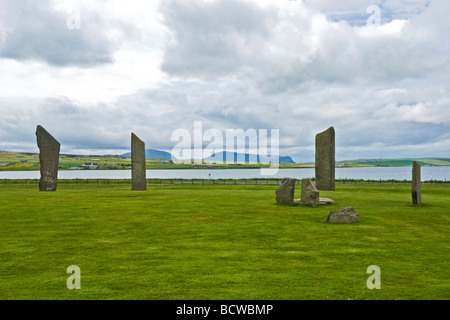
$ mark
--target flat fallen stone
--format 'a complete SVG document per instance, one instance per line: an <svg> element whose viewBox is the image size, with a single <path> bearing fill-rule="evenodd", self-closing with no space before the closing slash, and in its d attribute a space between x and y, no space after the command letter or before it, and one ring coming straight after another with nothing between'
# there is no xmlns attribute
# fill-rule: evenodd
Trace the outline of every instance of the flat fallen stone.
<svg viewBox="0 0 450 320"><path fill-rule="evenodd" d="M322 205L329 205L334 204L334 200L333 200L329 198L319 198L319 204Z"/></svg>
<svg viewBox="0 0 450 320"><path fill-rule="evenodd" d="M294 202L294 198L295 186L296 179L292 178L284 178L281 183L278 187L275 193L276 193L276 199L277 203L292 203Z"/></svg>
<svg viewBox="0 0 450 320"><path fill-rule="evenodd" d="M334 210L328 213L326 220L330 223L355 223L360 221L359 218L359 213L355 211L354 207L346 207L339 210Z"/></svg>
<svg viewBox="0 0 450 320"><path fill-rule="evenodd" d="M319 200L318 204L321 205L330 205L334 204L334 200L327 198L319 198ZM301 198L297 198L299 199L294 199L294 203L301 204Z"/></svg>
<svg viewBox="0 0 450 320"><path fill-rule="evenodd" d="M36 131L37 144L40 150L39 156L40 166L40 174L39 191L56 191L57 187L57 180L59 161L60 143L43 128L42 126L38 125Z"/></svg>

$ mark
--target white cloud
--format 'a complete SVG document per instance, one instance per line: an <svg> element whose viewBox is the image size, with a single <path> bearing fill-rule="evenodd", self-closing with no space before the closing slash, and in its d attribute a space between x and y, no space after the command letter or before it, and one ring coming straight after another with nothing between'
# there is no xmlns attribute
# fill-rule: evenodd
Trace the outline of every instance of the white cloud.
<svg viewBox="0 0 450 320"><path fill-rule="evenodd" d="M65 57L65 63L55 63L56 52L44 50L36 41L26 51L0 58L0 110L4 116L0 120L0 149L35 148L34 126L41 124L62 141L64 152L76 150L121 150L128 148L130 131L135 131L149 147L169 150L173 144L170 140L171 132L178 128L192 129L194 121L202 120L205 128L280 129L281 155L290 154L298 161L312 161L314 157L314 135L330 126L336 127L337 153L340 158L377 156L381 152L389 153L390 157L443 155L448 151L449 113L449 20L445 18L450 6L448 1L330 1L311 1L195 0L188 2L170 0L152 1L65 1L56 3L48 2L44 9L33 11L33 19L0 36L0 49L7 37L19 47L37 22L41 23L39 36L57 40L67 32L51 30L53 26L78 5L91 14L82 15L81 28L90 31L77 39L84 47ZM384 18L378 27L355 22L367 19L366 7L371 4L379 4ZM83 64L79 57L96 59L96 52L103 52L110 60L91 64Z"/></svg>
<svg viewBox="0 0 450 320"><path fill-rule="evenodd" d="M434 36L435 28L426 25L419 19L410 23L404 20L393 20L378 27L366 26L353 27L344 21L338 22L329 21L323 14L309 8L301 2L281 2L277 8L263 9L248 5L248 2L216 0L205 4L201 1L192 2L184 8L175 1L167 1L163 11L167 25L175 35L175 43L166 51L162 69L173 76L217 80L227 77L246 81L263 90L276 91L298 86L312 81L329 83L338 82L349 84L379 84L419 77L442 68L447 61L446 55L434 49L440 47L443 38ZM247 12L245 22L227 12Z"/></svg>

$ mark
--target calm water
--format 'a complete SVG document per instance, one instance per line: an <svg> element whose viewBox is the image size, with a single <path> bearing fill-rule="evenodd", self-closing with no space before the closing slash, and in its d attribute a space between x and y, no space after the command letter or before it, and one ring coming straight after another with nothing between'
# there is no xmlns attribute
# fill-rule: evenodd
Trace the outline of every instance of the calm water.
<svg viewBox="0 0 450 320"><path fill-rule="evenodd" d="M310 178L315 177L314 168L300 168L296 169L279 169L277 174L273 176L262 176L259 169L218 169L210 170L206 169L168 170L147 170L147 178L175 179L179 178L186 179L240 179L263 178L279 178L290 177L299 179L306 178ZM377 180L411 180L412 167L368 167L366 168L336 168L336 179L354 179ZM131 170L75 170L71 171L59 171L58 178L63 179L131 179ZM421 175L422 181L433 180L450 181L450 167L422 167ZM0 179L39 179L40 175L39 171L0 171Z"/></svg>

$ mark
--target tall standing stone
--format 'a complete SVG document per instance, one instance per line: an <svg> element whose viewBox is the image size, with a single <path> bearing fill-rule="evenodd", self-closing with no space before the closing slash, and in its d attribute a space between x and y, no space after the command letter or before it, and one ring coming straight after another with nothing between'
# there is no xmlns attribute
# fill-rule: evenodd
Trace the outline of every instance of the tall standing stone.
<svg viewBox="0 0 450 320"><path fill-rule="evenodd" d="M278 187L276 191L276 201L279 203L294 203L294 199L295 187L296 179L292 178L284 178L281 183Z"/></svg>
<svg viewBox="0 0 450 320"><path fill-rule="evenodd" d="M39 158L40 162L40 174L39 191L56 191L57 187L57 180L59 160L60 144L57 140L50 135L42 126L38 125L36 131L37 144L40 150Z"/></svg>
<svg viewBox="0 0 450 320"><path fill-rule="evenodd" d="M315 145L316 149L315 158L315 166L316 186L318 190L328 190L335 191L335 131L332 126L323 132L316 135Z"/></svg>
<svg viewBox="0 0 450 320"><path fill-rule="evenodd" d="M411 188L412 192L412 200L413 204L420 204L422 203L421 190L421 168L420 164L415 161L413 161L412 172L412 184Z"/></svg>
<svg viewBox="0 0 450 320"><path fill-rule="evenodd" d="M146 190L146 166L145 147L145 143L141 140L133 133L131 135L131 152L132 174L132 190Z"/></svg>

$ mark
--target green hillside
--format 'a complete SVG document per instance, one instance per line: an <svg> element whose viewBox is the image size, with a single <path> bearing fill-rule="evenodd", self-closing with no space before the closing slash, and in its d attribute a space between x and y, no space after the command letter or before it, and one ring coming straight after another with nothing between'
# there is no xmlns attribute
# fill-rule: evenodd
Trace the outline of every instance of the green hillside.
<svg viewBox="0 0 450 320"><path fill-rule="evenodd" d="M349 166L347 167L362 166L368 166L373 167L378 166L387 167L391 167L412 166L412 162L416 161L422 166L450 166L450 158L414 158L410 159L368 159L348 160L336 162L338 167L342 167Z"/></svg>
<svg viewBox="0 0 450 320"><path fill-rule="evenodd" d="M88 164L92 163L96 165L96 169L103 170L110 170L131 169L131 158L117 155L70 155L60 154L59 170L76 170L81 168L83 164ZM417 158L413 159L368 159L346 160L336 162L336 167L390 167L411 166L413 161L417 161L423 166L450 166L450 158ZM202 164L190 163L183 163L179 160L174 163L167 159L147 159L147 169L180 169L203 168L212 169L216 168L220 169L231 168L253 168L268 167L268 164L231 164L225 163L219 164L215 164L211 161L204 160ZM39 170L39 153L25 153L0 151L0 171L10 171ZM279 168L313 168L315 163L280 163Z"/></svg>

